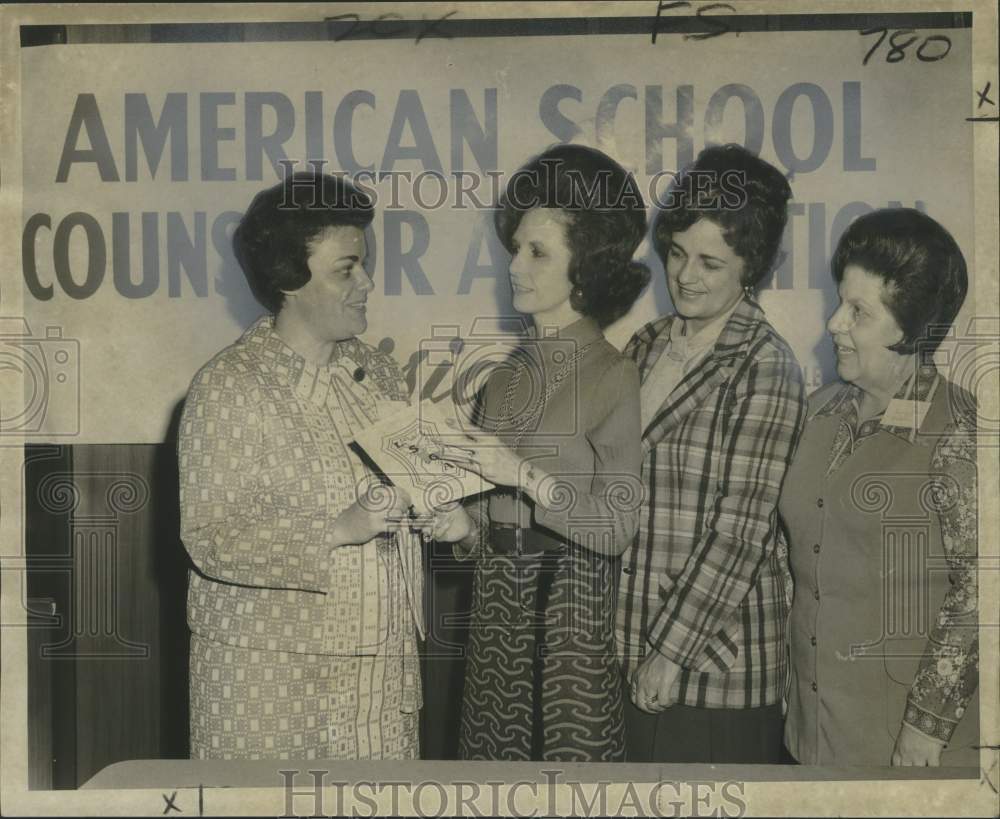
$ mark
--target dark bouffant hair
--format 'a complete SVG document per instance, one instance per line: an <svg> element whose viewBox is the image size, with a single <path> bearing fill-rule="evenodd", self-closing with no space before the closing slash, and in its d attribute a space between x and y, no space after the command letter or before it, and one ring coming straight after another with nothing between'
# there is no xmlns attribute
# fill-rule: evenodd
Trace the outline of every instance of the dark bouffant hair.
<svg viewBox="0 0 1000 819"><path fill-rule="evenodd" d="M292 174L282 182L258 193L238 225L233 237L234 251L255 297L268 310L276 314L284 304L284 292L302 288L312 277L307 264L311 245L327 228L349 226L364 230L374 219L373 199L342 177L305 171Z"/></svg>
<svg viewBox="0 0 1000 819"><path fill-rule="evenodd" d="M634 178L622 166L600 151L577 145L561 145L549 149L532 160L513 175L494 215L495 228L503 245L511 252L513 236L526 212L536 207L559 208L566 216L566 242L572 253L568 278L573 286L570 304L576 311L595 320L601 327L605 327L627 313L649 281L650 273L647 266L631 259L645 235L647 225L644 200Z"/></svg>
<svg viewBox="0 0 1000 819"><path fill-rule="evenodd" d="M884 303L904 333L904 339L888 348L900 354L915 354L919 341L922 349L933 353L962 307L967 291L968 277L965 258L951 234L934 219L915 209L895 208L876 210L856 219L840 238L832 260L832 275L839 286L847 266L855 265L882 279L885 286ZM930 333L931 327L936 327L938 332Z"/></svg>
<svg viewBox="0 0 1000 819"><path fill-rule="evenodd" d="M703 217L720 226L727 243L744 262L744 271L741 283L745 288L755 289L774 268L787 220L787 204L792 195L789 183L777 168L735 143L705 148L693 163L680 172L672 183L667 205L660 210L654 221L653 245L661 260L666 259L674 233L686 230Z"/></svg>

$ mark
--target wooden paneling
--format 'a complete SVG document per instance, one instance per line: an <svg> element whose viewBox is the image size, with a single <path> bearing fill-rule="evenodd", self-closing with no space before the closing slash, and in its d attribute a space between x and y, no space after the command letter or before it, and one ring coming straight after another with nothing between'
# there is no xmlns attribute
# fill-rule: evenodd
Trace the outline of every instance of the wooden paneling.
<svg viewBox="0 0 1000 819"><path fill-rule="evenodd" d="M74 517L75 618L77 761L77 783L81 783L106 765L125 759L187 756L187 747L177 747L176 722L186 723L187 693L186 645L179 635L186 631L183 619L185 585L181 547L177 534L176 510L176 487L161 481L165 471L158 467L158 446L80 446L74 450L74 478L81 491L81 505Z"/></svg>
<svg viewBox="0 0 1000 819"><path fill-rule="evenodd" d="M54 763L55 759L53 713L54 698L52 664L41 659L41 646L56 639L56 628L43 625L31 625L29 619L29 630L27 635L29 684L27 693L29 733L28 744L28 789L52 789L54 785ZM39 619L52 617L56 611L56 602L50 598L28 598L29 611L39 613Z"/></svg>
<svg viewBox="0 0 1000 819"><path fill-rule="evenodd" d="M29 787L76 788L75 663L73 659L49 656L49 649L68 638L71 603L72 559L70 518L73 501L71 448L51 445L32 445L25 448L24 476L25 546L28 562L27 591L29 600L40 602L48 599L55 608L55 619L43 628L31 628L28 637L28 705ZM32 617L41 626L43 617Z"/></svg>
<svg viewBox="0 0 1000 819"><path fill-rule="evenodd" d="M187 560L178 536L177 477L172 445L89 445L70 448L40 448L26 458L28 513L29 595L54 599L61 620L47 637L38 632L31 641L29 751L39 767L47 756L54 759L49 780L54 787L77 787L109 763L136 758L182 758L187 756L187 665L188 635L184 615ZM41 788L48 779L40 768L34 778Z"/></svg>

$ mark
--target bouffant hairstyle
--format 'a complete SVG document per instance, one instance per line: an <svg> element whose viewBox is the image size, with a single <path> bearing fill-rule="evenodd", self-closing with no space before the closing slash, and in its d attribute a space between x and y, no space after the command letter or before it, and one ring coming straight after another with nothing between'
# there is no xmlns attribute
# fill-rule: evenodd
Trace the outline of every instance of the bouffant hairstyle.
<svg viewBox="0 0 1000 819"><path fill-rule="evenodd" d="M670 187L668 199L654 220L653 245L661 261L666 259L674 233L687 230L703 217L719 226L727 243L736 255L743 259L744 269L741 285L754 290L774 269L787 219L787 204L792 191L787 180L777 168L735 143L705 148L693 163L677 174Z"/></svg>
<svg viewBox="0 0 1000 819"><path fill-rule="evenodd" d="M902 354L914 354L919 346L928 352L935 351L961 308L967 292L968 280L966 261L954 238L941 224L921 211L907 208L879 209L859 217L849 226L840 239L832 260L832 275L839 286L847 266L855 265L882 279L884 284L883 301L903 332L903 339L887 349Z"/></svg>
<svg viewBox="0 0 1000 819"><path fill-rule="evenodd" d="M645 234L647 226L644 200L634 178L618 163L600 151L579 145L560 145L547 150L526 164L512 176L494 214L495 227L502 244L513 253L513 236L526 212L537 207L559 208L565 216L566 242L572 253L568 277L573 287L569 303L580 314L593 318L601 327L605 327L627 313L649 281L650 273L647 266L632 259Z"/></svg>
<svg viewBox="0 0 1000 819"><path fill-rule="evenodd" d="M270 312L277 314L284 303L284 292L302 288L312 278L307 264L311 244L328 228L348 226L364 230L372 221L374 215L372 198L342 177L305 171L292 174L280 183L257 194L238 225L233 237L234 252L255 297Z"/></svg>

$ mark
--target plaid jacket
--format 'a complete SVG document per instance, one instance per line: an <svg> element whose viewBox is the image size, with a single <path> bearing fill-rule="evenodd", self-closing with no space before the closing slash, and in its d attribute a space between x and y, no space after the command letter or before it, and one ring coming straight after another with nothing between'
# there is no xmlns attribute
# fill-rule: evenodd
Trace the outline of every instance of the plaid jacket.
<svg viewBox="0 0 1000 819"><path fill-rule="evenodd" d="M678 703L702 707L748 708L777 703L783 694L787 672L785 633L788 611L784 588L788 563L776 552L777 504L783 479L805 422L805 401L801 370L793 354L756 305L746 299L737 306L707 358L684 377L643 432L643 479L647 490L640 513L640 532L624 554L617 606L617 636L626 672L634 670L648 651L656 649L682 667L675 693ZM624 351L637 362L642 382L667 347L673 315L649 323L636 333Z"/></svg>

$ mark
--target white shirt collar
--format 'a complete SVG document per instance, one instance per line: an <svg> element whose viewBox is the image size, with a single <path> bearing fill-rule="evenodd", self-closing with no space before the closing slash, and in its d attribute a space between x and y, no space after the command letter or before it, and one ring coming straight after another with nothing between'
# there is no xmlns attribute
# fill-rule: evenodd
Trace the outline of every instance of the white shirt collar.
<svg viewBox="0 0 1000 819"><path fill-rule="evenodd" d="M733 306L715 318L693 335L682 333L686 326L686 321L679 316L672 324L670 339L671 347L675 346L683 349L683 358L689 358L714 345L718 340L727 322L740 304L740 299Z"/></svg>

